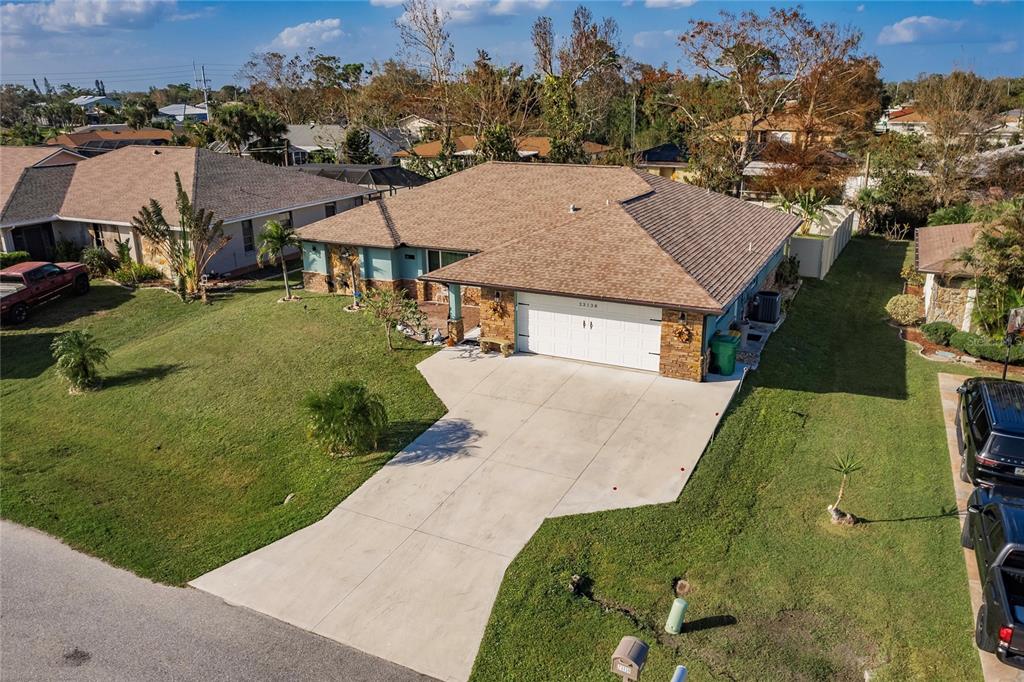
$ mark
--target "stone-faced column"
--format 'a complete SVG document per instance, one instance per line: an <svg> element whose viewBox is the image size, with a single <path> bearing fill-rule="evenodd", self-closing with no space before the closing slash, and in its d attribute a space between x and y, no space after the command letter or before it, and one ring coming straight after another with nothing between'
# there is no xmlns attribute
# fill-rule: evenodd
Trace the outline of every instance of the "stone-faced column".
<svg viewBox="0 0 1024 682"><path fill-rule="evenodd" d="M461 288L459 284L450 284L448 287L449 294L448 331L448 342L450 346L459 343L464 340L464 322L462 318L461 297Z"/></svg>

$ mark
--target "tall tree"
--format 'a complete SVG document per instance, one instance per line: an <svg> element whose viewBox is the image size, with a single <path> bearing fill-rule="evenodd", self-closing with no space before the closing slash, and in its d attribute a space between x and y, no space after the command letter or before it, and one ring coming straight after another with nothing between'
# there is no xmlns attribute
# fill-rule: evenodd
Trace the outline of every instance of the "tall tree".
<svg viewBox="0 0 1024 682"><path fill-rule="evenodd" d="M984 131L993 125L997 98L990 83L969 72L955 71L946 76L936 75L921 79L916 85L916 110L928 121L928 139L932 152L929 168L933 195L936 202L944 206L962 201L975 170L979 148L984 142Z"/></svg>
<svg viewBox="0 0 1024 682"><path fill-rule="evenodd" d="M509 127L501 123L495 123L483 129L479 139L475 151L477 157L484 161L519 161L518 147L516 138Z"/></svg>
<svg viewBox="0 0 1024 682"><path fill-rule="evenodd" d="M301 247L301 241L295 233L293 228L289 225L285 225L275 220L270 220L265 223L263 231L260 236L260 242L257 254L257 261L260 265L266 258L272 265L280 262L285 290L285 300L292 300L290 289L286 259L287 251Z"/></svg>
<svg viewBox="0 0 1024 682"><path fill-rule="evenodd" d="M240 155L242 148L249 140L253 125L253 115L251 109L247 105L234 103L221 106L216 109L214 113L212 127L215 139L225 144L233 154Z"/></svg>
<svg viewBox="0 0 1024 682"><path fill-rule="evenodd" d="M351 126L347 129L344 141L345 159L347 163L358 164L376 164L380 163L380 159L375 155L372 149L370 135L368 131L357 126Z"/></svg>
<svg viewBox="0 0 1024 682"><path fill-rule="evenodd" d="M282 165L287 165L291 162L287 158L288 148L286 137L288 130L288 126L277 113L264 107L257 107L248 117L251 155L253 159L267 163Z"/></svg>

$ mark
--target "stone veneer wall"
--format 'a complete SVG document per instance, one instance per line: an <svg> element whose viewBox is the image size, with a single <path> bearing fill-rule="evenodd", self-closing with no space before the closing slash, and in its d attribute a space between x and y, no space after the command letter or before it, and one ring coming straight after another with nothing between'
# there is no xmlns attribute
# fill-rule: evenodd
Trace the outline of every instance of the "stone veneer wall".
<svg viewBox="0 0 1024 682"><path fill-rule="evenodd" d="M681 315L679 310L662 309L660 362L659 373L664 376L702 382L705 372L705 359L703 353L704 316L697 313L685 313L685 319L681 321Z"/></svg>
<svg viewBox="0 0 1024 682"><path fill-rule="evenodd" d="M326 274L312 271L303 271L303 286L306 291L318 293L329 293L330 289L328 282L328 277Z"/></svg>
<svg viewBox="0 0 1024 682"><path fill-rule="evenodd" d="M951 323L961 330L964 321L970 289L966 288L941 286L937 277L931 293L931 298L925 322L944 321Z"/></svg>
<svg viewBox="0 0 1024 682"><path fill-rule="evenodd" d="M515 340L515 291L481 287L480 292L480 321L481 337L501 339L514 344Z"/></svg>

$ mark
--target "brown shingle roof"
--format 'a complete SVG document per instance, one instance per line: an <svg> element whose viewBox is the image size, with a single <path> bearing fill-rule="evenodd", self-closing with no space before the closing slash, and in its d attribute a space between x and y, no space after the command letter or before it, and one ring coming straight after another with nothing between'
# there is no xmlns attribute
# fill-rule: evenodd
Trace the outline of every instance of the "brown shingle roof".
<svg viewBox="0 0 1024 682"><path fill-rule="evenodd" d="M0 224L14 224L47 221L58 213L74 172L74 165L32 167L25 169L15 190L11 195L0 216Z"/></svg>
<svg viewBox="0 0 1024 682"><path fill-rule="evenodd" d="M7 222L6 215L8 207L26 170L32 167L73 164L84 157L63 147L45 146L0 146L0 217L0 221ZM23 202L18 212L22 220L34 219L45 220L53 216L53 212L37 216L28 216L25 211L29 204Z"/></svg>
<svg viewBox="0 0 1024 682"><path fill-rule="evenodd" d="M372 191L352 184L288 170L252 160L189 147L161 147L127 146L78 164L60 212L65 217L127 224L152 197L160 202L169 220L174 218L175 193L174 172L179 173L183 186L198 207L211 209L217 218L230 222L254 215L320 202L368 194Z"/></svg>
<svg viewBox="0 0 1024 682"><path fill-rule="evenodd" d="M589 210L584 210L555 227L538 231L496 248L472 256L429 274L423 278L474 285L489 285L520 290L570 295L596 299L632 302L717 312L721 307L629 214L620 203Z"/></svg>
<svg viewBox="0 0 1024 682"><path fill-rule="evenodd" d="M393 246L396 241L412 246L475 252L491 248L546 227L552 227L565 221L571 203L586 212L650 191L650 185L639 175L626 167L492 162L475 166L433 182L381 200L391 219L395 234L389 231L378 206L368 205L341 213L297 230L303 238L316 241L373 246Z"/></svg>
<svg viewBox="0 0 1024 682"><path fill-rule="evenodd" d="M963 276L970 274L969 270L956 259L962 251L972 247L981 223L968 223L917 228L915 235L915 261L918 271L926 273Z"/></svg>
<svg viewBox="0 0 1024 682"><path fill-rule="evenodd" d="M155 128L129 129L110 130L100 129L60 134L51 140L49 144L57 144L72 147L82 146L89 142L104 141L151 141L155 140L170 141L173 135L172 131L164 129Z"/></svg>

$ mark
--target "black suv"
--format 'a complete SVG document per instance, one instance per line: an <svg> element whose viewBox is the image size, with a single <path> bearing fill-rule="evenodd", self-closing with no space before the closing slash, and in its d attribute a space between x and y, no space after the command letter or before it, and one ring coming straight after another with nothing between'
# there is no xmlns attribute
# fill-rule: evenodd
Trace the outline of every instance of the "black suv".
<svg viewBox="0 0 1024 682"><path fill-rule="evenodd" d="M963 547L974 550L983 589L983 600L977 615L975 634L977 646L981 649L995 654L1002 662L1024 670L1024 489L1000 485L990 488L976 488L971 495L961 540Z"/></svg>
<svg viewBox="0 0 1024 682"><path fill-rule="evenodd" d="M960 396L956 425L959 449L962 459L960 474L963 481L978 485L993 485L1001 483L1024 485L1024 383L986 378L970 378L957 389Z"/></svg>

